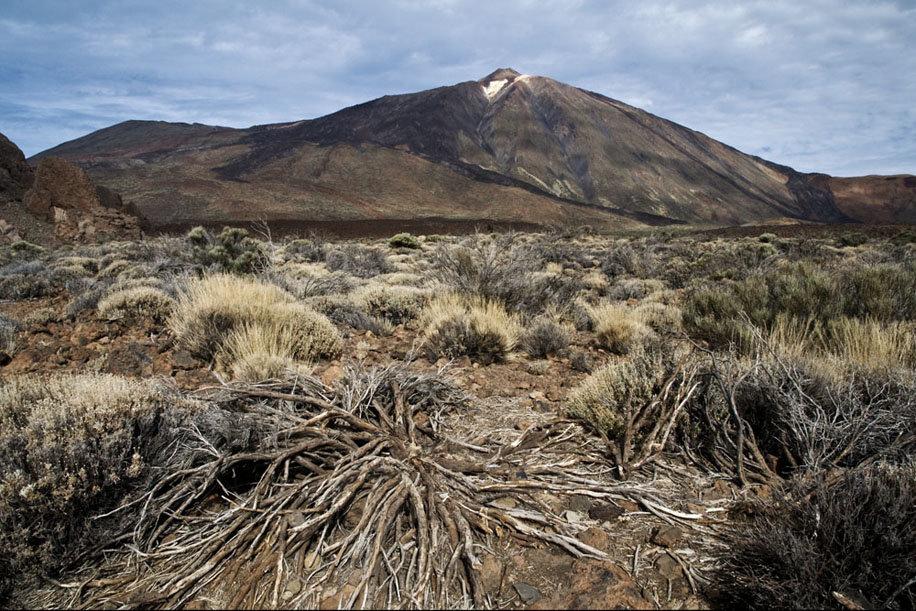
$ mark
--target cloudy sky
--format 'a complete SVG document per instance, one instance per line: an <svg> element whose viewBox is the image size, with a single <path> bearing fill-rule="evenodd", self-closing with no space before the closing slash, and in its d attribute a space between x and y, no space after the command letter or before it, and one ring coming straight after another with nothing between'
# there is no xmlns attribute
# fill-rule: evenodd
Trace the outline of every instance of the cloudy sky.
<svg viewBox="0 0 916 611"><path fill-rule="evenodd" d="M185 121L238 127L311 118L386 94L410 92L480 78L500 66L549 77L615 98L705 133L738 149L804 170L841 175L916 173L916 0L631 1L580 0L275 0L271 2L198 0L3 0L0 8L0 129L29 155L128 118Z"/></svg>

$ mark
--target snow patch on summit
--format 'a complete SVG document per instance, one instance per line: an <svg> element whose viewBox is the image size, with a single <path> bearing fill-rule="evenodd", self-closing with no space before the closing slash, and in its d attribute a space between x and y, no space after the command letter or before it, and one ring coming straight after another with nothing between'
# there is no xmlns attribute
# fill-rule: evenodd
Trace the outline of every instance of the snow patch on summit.
<svg viewBox="0 0 916 611"><path fill-rule="evenodd" d="M498 80L494 80L485 85L486 86L482 85L485 95L490 99L494 98L505 86L508 83L508 79L500 79Z"/></svg>

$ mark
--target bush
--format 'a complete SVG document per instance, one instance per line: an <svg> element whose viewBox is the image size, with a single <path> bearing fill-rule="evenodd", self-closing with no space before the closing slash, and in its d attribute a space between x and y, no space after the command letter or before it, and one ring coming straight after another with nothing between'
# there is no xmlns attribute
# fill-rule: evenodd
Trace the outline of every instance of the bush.
<svg viewBox="0 0 916 611"><path fill-rule="evenodd" d="M289 334L297 340L289 356L294 359L307 360L320 356L330 356L339 350L341 341L339 333L327 318L299 303L295 303L292 296L273 285L226 274L220 274L197 280L181 295L168 323L181 344L199 358L206 360L222 357L229 334L246 324Z"/></svg>
<svg viewBox="0 0 916 611"><path fill-rule="evenodd" d="M570 325L559 322L555 317L542 316L535 319L522 334L520 344L523 350L532 358L544 358L550 355L555 355L561 351L567 349L572 339L573 330Z"/></svg>
<svg viewBox="0 0 916 611"><path fill-rule="evenodd" d="M441 357L456 358L465 355L482 364L504 361L518 344L519 324L514 316L508 314L501 304L478 297L468 297L456 295L447 295L433 300L424 310L421 316L421 323L426 330L427 340L426 346L431 361Z"/></svg>
<svg viewBox="0 0 916 611"><path fill-rule="evenodd" d="M640 348L632 353L628 358L616 358L596 370L571 391L567 399L566 411L571 417L580 419L604 433L610 439L615 439L623 433L628 414L641 409L653 399L664 381L668 370L659 350L650 352Z"/></svg>
<svg viewBox="0 0 916 611"><path fill-rule="evenodd" d="M286 244L283 250L288 258L294 258L304 260L308 262L320 262L325 260L326 252L327 248L321 239L314 235L306 239L296 239Z"/></svg>
<svg viewBox="0 0 916 611"><path fill-rule="evenodd" d="M563 308L573 301L582 287L581 283L563 274L541 272L545 262L523 244L516 244L517 237L510 234L494 240L489 240L477 235L458 246L440 245L433 254L433 277L454 292L464 295L499 301L511 312L542 313L550 307Z"/></svg>
<svg viewBox="0 0 916 611"><path fill-rule="evenodd" d="M42 275L33 275L11 274L6 276L0 277L0 299L11 300L15 300L35 299L51 295L56 291L47 279Z"/></svg>
<svg viewBox="0 0 916 611"><path fill-rule="evenodd" d="M838 247L856 247L865 244L868 240L868 236L861 232L847 232L838 236L835 241Z"/></svg>
<svg viewBox="0 0 916 611"><path fill-rule="evenodd" d="M127 316L147 316L160 323L165 322L175 305L175 300L161 290L150 286L139 286L137 287L113 291L100 299L97 306L100 316L112 320Z"/></svg>
<svg viewBox="0 0 916 611"><path fill-rule="evenodd" d="M708 341L714 346L723 346L733 341L745 349L750 345L745 322L769 331L780 316L814 320L821 324L846 316L862 319L870 318L880 321L908 320L916 318L916 269L911 265L896 265L886 264L838 270L819 269L809 262L791 263L779 270L714 287L695 288L687 297L684 308L685 329L694 337Z"/></svg>
<svg viewBox="0 0 916 611"><path fill-rule="evenodd" d="M392 325L404 324L416 318L429 300L429 291L422 289L404 286L371 286L358 291L353 297L354 301L364 306L369 313L373 316L387 321Z"/></svg>
<svg viewBox="0 0 916 611"><path fill-rule="evenodd" d="M390 238L388 241L388 245L393 248L419 249L421 245L418 239L409 233L398 233Z"/></svg>
<svg viewBox="0 0 916 611"><path fill-rule="evenodd" d="M361 278L368 278L394 271L394 269L385 253L379 248L352 243L330 251L326 254L326 264L328 269L332 271L343 271Z"/></svg>
<svg viewBox="0 0 916 611"><path fill-rule="evenodd" d="M0 352L4 352L8 355L12 355L16 351L18 340L18 334L22 329L22 325L16 320L2 314L0 314Z"/></svg>
<svg viewBox="0 0 916 611"><path fill-rule="evenodd" d="M774 503L757 503L753 510L753 518L747 525L730 531L726 548L728 554L718 573L717 584L727 600L725 606L741 608L839 608L835 593L853 598L863 608L889 608L912 609L916 606L916 586L913 582L913 568L916 564L916 464L911 462L900 466L881 464L846 472L837 484L820 486L809 500L810 485L803 481L794 482L775 492L774 497L787 500Z"/></svg>
<svg viewBox="0 0 916 611"><path fill-rule="evenodd" d="M272 269L261 275L263 279L272 283L300 299L307 299L311 297L349 293L354 289L356 281L350 274L343 272L326 273L322 270L308 269L304 266L294 264Z"/></svg>
<svg viewBox="0 0 916 611"><path fill-rule="evenodd" d="M391 324L387 321L376 317L369 313L363 305L355 303L351 297L345 296L322 296L309 299L307 303L310 307L328 317L335 325L348 327L360 331L369 331L378 336L389 334L392 329Z"/></svg>
<svg viewBox="0 0 916 611"><path fill-rule="evenodd" d="M264 266L267 259L267 253L262 243L250 237L248 232L243 228L225 227L215 238L203 227L198 226L189 231L185 238L192 248L192 257L195 262L201 265L239 274L251 273Z"/></svg>
<svg viewBox="0 0 916 611"><path fill-rule="evenodd" d="M179 408L172 398L164 398L150 382L133 382L107 375L58 376L49 377L16 377L7 379L0 387L0 549L0 592L15 583L17 589L23 589L23 580L31 573L54 574L83 547L100 539L90 532L90 517L116 506L124 493L148 469L147 460L155 449L155 433L163 412Z"/></svg>

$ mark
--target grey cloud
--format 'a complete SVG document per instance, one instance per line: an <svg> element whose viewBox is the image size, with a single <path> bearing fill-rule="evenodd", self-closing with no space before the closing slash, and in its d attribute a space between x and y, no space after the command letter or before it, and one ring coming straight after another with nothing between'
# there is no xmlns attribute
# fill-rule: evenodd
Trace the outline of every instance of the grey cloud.
<svg viewBox="0 0 916 611"><path fill-rule="evenodd" d="M905 3L768 0L764 2L683 2L531 1L391 0L387 2L288 0L269 4L212 1L135 3L129 11L121 3L40 1L0 8L0 51L14 68L0 68L0 128L31 154L78 135L129 118L193 121L237 126L314 117L385 94L406 92L478 78L502 65L550 77L608 95L703 132L730 145L803 170L839 174L916 172L916 144L911 136L916 120L916 10Z"/></svg>

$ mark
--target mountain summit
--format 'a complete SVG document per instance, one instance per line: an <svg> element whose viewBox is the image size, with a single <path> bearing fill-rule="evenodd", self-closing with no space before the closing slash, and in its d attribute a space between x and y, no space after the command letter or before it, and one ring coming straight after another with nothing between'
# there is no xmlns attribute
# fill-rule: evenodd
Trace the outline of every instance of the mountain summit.
<svg viewBox="0 0 916 611"><path fill-rule="evenodd" d="M856 211L876 209L866 193L853 207L843 205L831 190L836 180L824 175L807 175L741 152L699 133L608 97L545 78L502 67L481 79L410 94L386 96L315 119L238 130L197 125L131 121L110 127L42 153L62 156L84 167L98 181L122 192L155 224L256 220L348 220L440 218L610 225L683 222L743 223L785 218L832 222L867 219ZM913 214L916 189L908 177L892 177L896 198L891 216Z"/></svg>

